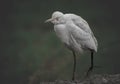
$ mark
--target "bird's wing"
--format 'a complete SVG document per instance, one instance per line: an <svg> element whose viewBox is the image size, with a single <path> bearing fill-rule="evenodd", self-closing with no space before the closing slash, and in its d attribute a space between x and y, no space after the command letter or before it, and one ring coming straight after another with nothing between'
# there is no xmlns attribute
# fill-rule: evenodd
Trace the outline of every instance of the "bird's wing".
<svg viewBox="0 0 120 84"><path fill-rule="evenodd" d="M73 14L66 14L66 17L72 18L71 19L75 25L82 29L84 31L88 33L92 34L92 32L87 22L81 17L77 15Z"/></svg>
<svg viewBox="0 0 120 84"><path fill-rule="evenodd" d="M87 33L83 30L77 26L73 23L74 24L70 23L72 24L69 24L69 32L72 38L73 41L73 39L81 46L83 47L81 48L90 49L96 51L97 51L97 46L95 40L97 39L93 39L96 37L92 38L94 37L89 33Z"/></svg>
<svg viewBox="0 0 120 84"><path fill-rule="evenodd" d="M88 23L81 17L77 15L73 14L66 14L67 17L71 18L72 22L79 28L83 30L84 32L89 33L92 37L96 45L97 47L98 45L97 41L93 33L90 28Z"/></svg>

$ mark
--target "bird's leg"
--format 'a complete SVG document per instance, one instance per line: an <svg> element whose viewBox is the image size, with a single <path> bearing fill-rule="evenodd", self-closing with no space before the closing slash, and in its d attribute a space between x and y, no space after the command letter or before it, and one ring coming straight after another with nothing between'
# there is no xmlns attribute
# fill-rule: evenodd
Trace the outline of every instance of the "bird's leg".
<svg viewBox="0 0 120 84"><path fill-rule="evenodd" d="M86 76L86 78L93 69L93 56L94 52L91 51L91 65L88 70Z"/></svg>
<svg viewBox="0 0 120 84"><path fill-rule="evenodd" d="M72 51L73 53L74 62L73 69L73 73L72 80L76 79L75 78L76 65L76 56L74 51Z"/></svg>

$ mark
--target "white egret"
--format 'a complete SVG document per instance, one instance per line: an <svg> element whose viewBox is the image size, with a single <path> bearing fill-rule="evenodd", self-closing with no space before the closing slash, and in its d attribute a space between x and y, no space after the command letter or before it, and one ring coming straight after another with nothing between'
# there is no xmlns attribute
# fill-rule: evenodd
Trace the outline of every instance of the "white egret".
<svg viewBox="0 0 120 84"><path fill-rule="evenodd" d="M67 14L63 14L62 12L56 11L52 14L52 16L50 19L46 20L46 22L50 22L54 24L54 29L56 33L56 34L60 39L67 47L68 48L73 52L74 59L74 63L73 72L72 80L74 80L75 76L76 66L76 54L74 53L78 53L80 54L84 52L82 51L87 51L87 50L91 52L91 65L88 70L87 73L88 74L91 70L92 72L93 66L93 56L94 52L98 52L97 51L98 44L96 39L88 24L84 19L77 15L69 13Z"/></svg>

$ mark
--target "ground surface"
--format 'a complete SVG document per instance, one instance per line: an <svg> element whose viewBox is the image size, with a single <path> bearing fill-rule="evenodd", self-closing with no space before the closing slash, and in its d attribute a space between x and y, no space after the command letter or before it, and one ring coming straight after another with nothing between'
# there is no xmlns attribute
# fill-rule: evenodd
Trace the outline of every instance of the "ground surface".
<svg viewBox="0 0 120 84"><path fill-rule="evenodd" d="M87 78L86 78L83 80L84 79L80 80L71 81L65 80L57 80L53 82L42 82L39 84L120 84L120 74L108 75L109 74L104 74L102 75L92 75Z"/></svg>

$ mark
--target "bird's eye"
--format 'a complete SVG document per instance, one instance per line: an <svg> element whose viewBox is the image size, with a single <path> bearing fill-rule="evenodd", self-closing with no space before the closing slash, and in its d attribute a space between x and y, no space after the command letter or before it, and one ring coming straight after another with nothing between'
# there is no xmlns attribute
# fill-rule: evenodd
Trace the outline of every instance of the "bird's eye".
<svg viewBox="0 0 120 84"><path fill-rule="evenodd" d="M57 16L56 20L58 21L59 19Z"/></svg>

